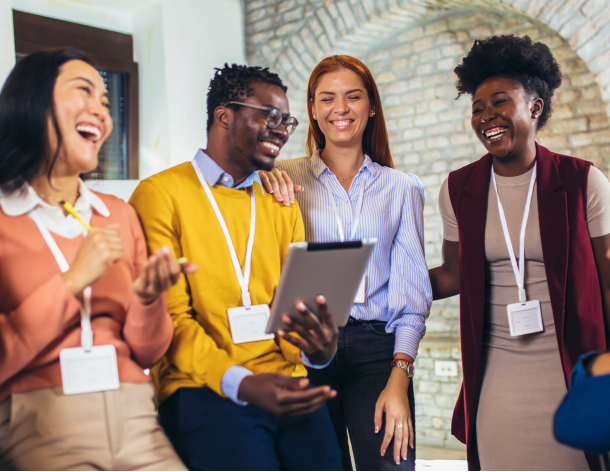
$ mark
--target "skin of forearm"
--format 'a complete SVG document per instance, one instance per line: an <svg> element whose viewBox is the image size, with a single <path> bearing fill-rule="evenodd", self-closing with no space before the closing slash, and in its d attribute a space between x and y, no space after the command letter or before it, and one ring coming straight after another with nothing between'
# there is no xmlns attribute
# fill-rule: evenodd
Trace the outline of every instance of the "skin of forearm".
<svg viewBox="0 0 610 472"><path fill-rule="evenodd" d="M438 300L450 297L459 294L459 277L456 277L455 274L449 273L441 266L429 270L429 273L433 296L433 300Z"/></svg>

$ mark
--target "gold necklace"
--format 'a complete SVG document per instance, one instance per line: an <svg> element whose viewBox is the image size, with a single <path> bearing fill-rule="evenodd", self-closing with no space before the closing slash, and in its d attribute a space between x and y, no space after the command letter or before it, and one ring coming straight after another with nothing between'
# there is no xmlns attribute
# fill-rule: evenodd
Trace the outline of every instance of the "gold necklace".
<svg viewBox="0 0 610 472"><path fill-rule="evenodd" d="M70 199L64 198L60 198L52 196L45 196L44 194L37 192L40 198L48 203L52 205L61 205L60 203L61 201L65 201L69 202L73 206L74 206L76 201L80 196L80 192L81 191L77 190L76 195ZM51 199L55 200L55 203L51 202Z"/></svg>

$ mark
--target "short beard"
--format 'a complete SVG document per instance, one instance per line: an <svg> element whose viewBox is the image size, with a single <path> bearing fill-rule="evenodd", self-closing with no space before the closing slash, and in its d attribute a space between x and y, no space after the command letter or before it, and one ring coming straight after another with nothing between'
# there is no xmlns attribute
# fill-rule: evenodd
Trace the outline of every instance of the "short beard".
<svg viewBox="0 0 610 472"><path fill-rule="evenodd" d="M259 170L266 171L270 171L274 168L274 164L268 164L258 159L253 155L252 154L249 158L250 163Z"/></svg>

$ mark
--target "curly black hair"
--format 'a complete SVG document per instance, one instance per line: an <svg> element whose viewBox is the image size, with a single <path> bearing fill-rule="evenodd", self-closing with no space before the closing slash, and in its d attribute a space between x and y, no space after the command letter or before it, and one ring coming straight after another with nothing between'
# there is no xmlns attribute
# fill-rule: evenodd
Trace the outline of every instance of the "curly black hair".
<svg viewBox="0 0 610 472"><path fill-rule="evenodd" d="M501 75L506 75L521 83L527 93L544 101L544 107L538 122L538 129L543 128L550 117L552 112L552 98L554 91L562 84L562 77L560 69L548 46L540 42L533 42L529 36L519 37L512 35L503 35L475 41L471 49L454 71L458 78L456 85L458 92L458 98L463 94L468 94L473 98L480 84L489 77Z"/></svg>
<svg viewBox="0 0 610 472"><path fill-rule="evenodd" d="M256 66L251 66L232 64L230 67L226 62L223 68L215 68L216 72L209 85L207 97L207 109L208 113L207 130L209 132L214 121L214 112L217 107L231 101L240 101L244 98L253 95L253 90L251 84L257 82L261 82L278 86L286 93L287 88L283 83L278 74L269 71L269 68L263 68Z"/></svg>

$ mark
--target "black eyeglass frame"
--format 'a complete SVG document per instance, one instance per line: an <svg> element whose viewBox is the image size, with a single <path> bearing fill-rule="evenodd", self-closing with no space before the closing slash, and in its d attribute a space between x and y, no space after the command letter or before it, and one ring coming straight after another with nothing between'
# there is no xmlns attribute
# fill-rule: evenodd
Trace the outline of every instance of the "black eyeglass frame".
<svg viewBox="0 0 610 472"><path fill-rule="evenodd" d="M280 110L276 107L257 105L241 102L232 101L224 104L223 107L230 105L237 105L244 106L256 109L263 111L267 111L268 115L267 114L266 125L271 129L276 129L283 123L287 130L289 135L293 134L299 124L298 120L294 117L286 114L282 114ZM282 118L275 127L270 123L271 117L271 113L275 110L278 112ZM289 123L290 119L294 120L294 123ZM289 126L292 126L291 130L290 130Z"/></svg>

